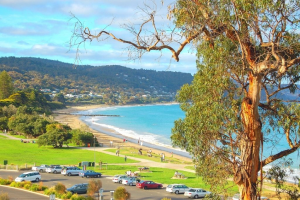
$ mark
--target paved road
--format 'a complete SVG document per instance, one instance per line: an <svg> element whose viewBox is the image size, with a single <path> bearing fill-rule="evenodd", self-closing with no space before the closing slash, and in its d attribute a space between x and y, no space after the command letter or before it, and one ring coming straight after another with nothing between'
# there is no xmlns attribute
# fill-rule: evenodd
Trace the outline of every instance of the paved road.
<svg viewBox="0 0 300 200"><path fill-rule="evenodd" d="M30 192L14 188L6 187L0 185L0 193L7 193L9 197L10 200L49 200L49 197L47 196L43 196L37 193Z"/></svg>
<svg viewBox="0 0 300 200"><path fill-rule="evenodd" d="M177 200L186 199L182 194L178 195L174 194L171 194L165 191L165 188L161 189L157 189L145 190L139 189L134 186L125 186L125 187L131 195L131 200L160 200L165 197L171 198L173 200ZM60 175L62 174L49 174L43 173L41 174L42 178L42 181L44 185L50 187L55 185L56 183L60 182L64 184L67 188L70 187L75 184L82 183L86 183L90 180L89 179L83 178L76 176L71 176L71 177ZM103 176L103 177L98 180L102 180L102 183L104 191L104 199L110 199L110 191L114 191L118 186L123 186L117 183L113 183L110 176ZM22 173L23 172L11 171L6 171L2 170L1 172L0 170L0 177L4 178L8 178L8 176L16 177ZM9 196L13 194L14 193L9 192ZM26 197L27 199L27 195L25 195L24 198ZM20 200L24 200L21 197Z"/></svg>

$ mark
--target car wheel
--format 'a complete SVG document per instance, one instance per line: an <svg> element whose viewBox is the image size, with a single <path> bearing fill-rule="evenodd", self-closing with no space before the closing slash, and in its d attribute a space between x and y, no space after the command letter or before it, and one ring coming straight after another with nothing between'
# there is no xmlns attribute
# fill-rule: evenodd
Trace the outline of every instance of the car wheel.
<svg viewBox="0 0 300 200"><path fill-rule="evenodd" d="M175 194L179 194L179 191L177 190L176 189Z"/></svg>
<svg viewBox="0 0 300 200"><path fill-rule="evenodd" d="M39 178L36 178L35 181L38 182L39 182Z"/></svg>
<svg viewBox="0 0 300 200"><path fill-rule="evenodd" d="M102 175L97 175L98 178L102 177L100 176Z"/></svg>
<svg viewBox="0 0 300 200"><path fill-rule="evenodd" d="M195 195L194 198L197 199L199 198L198 195Z"/></svg>
<svg viewBox="0 0 300 200"><path fill-rule="evenodd" d="M86 178L87 178L91 177L87 175Z"/></svg>
<svg viewBox="0 0 300 200"><path fill-rule="evenodd" d="M122 180L120 180L119 183L120 185L122 182Z"/></svg>
<svg viewBox="0 0 300 200"><path fill-rule="evenodd" d="M144 190L147 190L148 189L146 185L144 188Z"/></svg>
<svg viewBox="0 0 300 200"><path fill-rule="evenodd" d="M131 186L133 186L133 183L128 184Z"/></svg>
<svg viewBox="0 0 300 200"><path fill-rule="evenodd" d="M41 169L38 171L41 173L44 171Z"/></svg>
<svg viewBox="0 0 300 200"><path fill-rule="evenodd" d="M52 172L55 174L57 174L57 171Z"/></svg>
<svg viewBox="0 0 300 200"><path fill-rule="evenodd" d="M159 189L163 188L159 185L158 188Z"/></svg>
<svg viewBox="0 0 300 200"><path fill-rule="evenodd" d="M71 173L68 173L68 176L71 176Z"/></svg>

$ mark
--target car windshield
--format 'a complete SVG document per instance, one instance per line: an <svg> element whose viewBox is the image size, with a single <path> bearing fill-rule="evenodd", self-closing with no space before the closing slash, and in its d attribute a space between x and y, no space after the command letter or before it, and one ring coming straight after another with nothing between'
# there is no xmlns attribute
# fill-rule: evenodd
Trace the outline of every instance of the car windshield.
<svg viewBox="0 0 300 200"><path fill-rule="evenodd" d="M27 174L23 174L19 175L19 177L25 177L29 175Z"/></svg>

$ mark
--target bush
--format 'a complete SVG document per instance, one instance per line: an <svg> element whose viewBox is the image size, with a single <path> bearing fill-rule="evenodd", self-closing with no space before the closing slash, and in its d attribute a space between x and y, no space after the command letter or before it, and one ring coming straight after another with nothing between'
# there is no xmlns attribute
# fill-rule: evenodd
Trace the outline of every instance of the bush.
<svg viewBox="0 0 300 200"><path fill-rule="evenodd" d="M10 180L0 178L0 185L9 185L14 181L8 181Z"/></svg>
<svg viewBox="0 0 300 200"><path fill-rule="evenodd" d="M24 182L16 182L16 183L15 187L19 188L23 188L25 184Z"/></svg>
<svg viewBox="0 0 300 200"><path fill-rule="evenodd" d="M0 193L0 200L9 200L8 194L6 193Z"/></svg>
<svg viewBox="0 0 300 200"><path fill-rule="evenodd" d="M99 192L99 190L102 186L102 182L99 180L97 180L97 181L93 179L94 180L90 180L88 185L87 192L88 196L92 196L90 197L94 196L94 195L98 190Z"/></svg>
<svg viewBox="0 0 300 200"><path fill-rule="evenodd" d="M16 187L16 181L15 183L14 181L10 183L10 187Z"/></svg>
<svg viewBox="0 0 300 200"><path fill-rule="evenodd" d="M117 200L125 200L130 199L130 193L126 191L127 190L123 187L118 187L114 193L114 199Z"/></svg>
<svg viewBox="0 0 300 200"><path fill-rule="evenodd" d="M160 200L171 200L171 198L169 198L164 197L164 198Z"/></svg>
<svg viewBox="0 0 300 200"><path fill-rule="evenodd" d="M61 197L61 199L70 199L72 195L72 193L68 191L68 192L63 194Z"/></svg>
<svg viewBox="0 0 300 200"><path fill-rule="evenodd" d="M72 195L73 196L69 199L72 200L85 200L87 199L83 196L79 196L78 194L76 194Z"/></svg>
<svg viewBox="0 0 300 200"><path fill-rule="evenodd" d="M24 187L26 190L30 190L29 189L31 186L31 184L25 184Z"/></svg>
<svg viewBox="0 0 300 200"><path fill-rule="evenodd" d="M28 189L31 191L38 191L38 185L36 184L32 184L30 188Z"/></svg>
<svg viewBox="0 0 300 200"><path fill-rule="evenodd" d="M55 194L55 190L54 187L50 187L52 188L45 189L44 194L47 195Z"/></svg>
<svg viewBox="0 0 300 200"><path fill-rule="evenodd" d="M66 186L63 184L59 182L59 183L56 184L54 188L56 193L60 194L64 194L66 190Z"/></svg>

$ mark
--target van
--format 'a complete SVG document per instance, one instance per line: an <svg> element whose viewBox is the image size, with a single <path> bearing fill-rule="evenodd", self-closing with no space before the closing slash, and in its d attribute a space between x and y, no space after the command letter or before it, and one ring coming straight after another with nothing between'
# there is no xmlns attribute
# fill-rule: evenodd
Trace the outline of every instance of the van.
<svg viewBox="0 0 300 200"><path fill-rule="evenodd" d="M27 172L23 173L16 178L15 181L16 182L29 181L33 182L34 181L39 182L41 180L41 176L39 172L33 171L35 172Z"/></svg>
<svg viewBox="0 0 300 200"><path fill-rule="evenodd" d="M180 193L184 193L190 189L190 188L183 184L171 184L167 186L166 189L167 192L178 194Z"/></svg>

